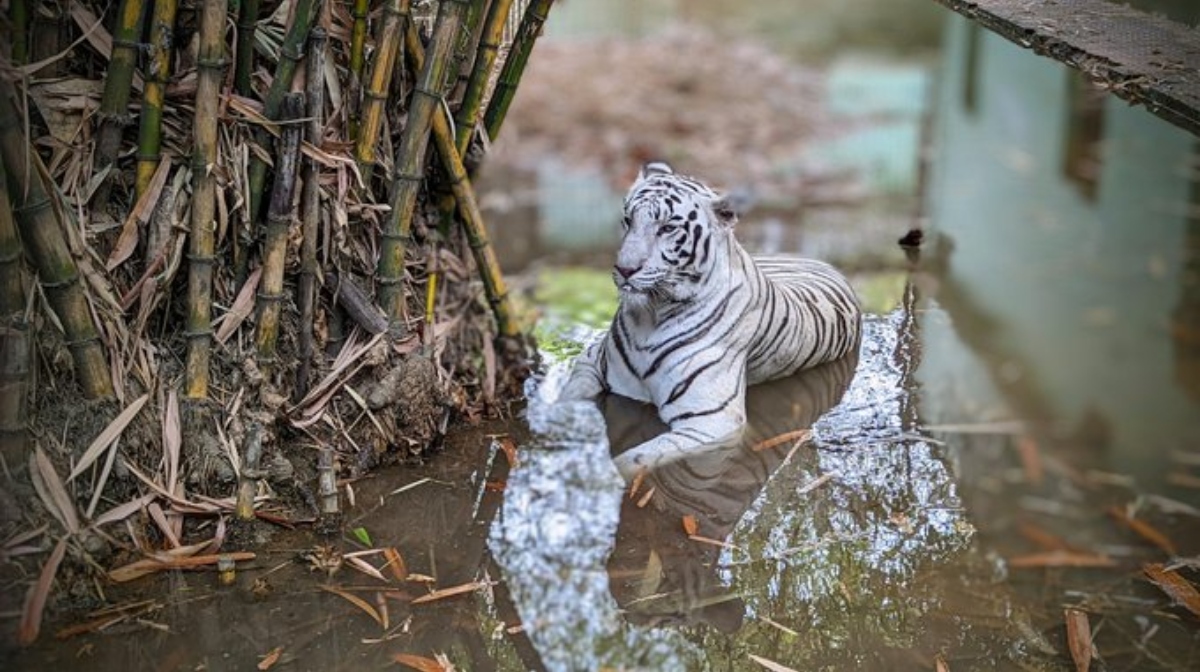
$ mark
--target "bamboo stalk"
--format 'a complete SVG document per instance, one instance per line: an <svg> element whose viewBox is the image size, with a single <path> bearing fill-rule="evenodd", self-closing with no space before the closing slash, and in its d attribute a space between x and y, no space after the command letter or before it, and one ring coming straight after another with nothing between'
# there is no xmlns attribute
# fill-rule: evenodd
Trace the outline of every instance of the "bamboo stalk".
<svg viewBox="0 0 1200 672"><path fill-rule="evenodd" d="M30 19L28 0L11 0L9 9L12 28L11 58L14 65L22 65L28 62L29 52L29 41Z"/></svg>
<svg viewBox="0 0 1200 672"><path fill-rule="evenodd" d="M104 399L113 397L113 383L81 278L64 236L64 224L57 219L62 208L55 209L50 198L58 194L47 189L43 176L45 170L38 155L31 151L22 131L21 118L14 104L16 97L11 83L0 76L0 162L5 168L5 177L24 250L36 271L51 308L61 322L76 371L76 376L85 396L90 399Z"/></svg>
<svg viewBox="0 0 1200 672"><path fill-rule="evenodd" d="M411 226L419 187L424 177L424 162L432 120L442 115L434 113L442 106L441 89L467 3L463 0L443 0L439 7L429 56L421 67L408 112L408 122L402 134L396 156L390 212L382 231L376 281L380 301L389 319L389 329L398 335L404 332L405 297L403 285L405 249L411 241Z"/></svg>
<svg viewBox="0 0 1200 672"><path fill-rule="evenodd" d="M298 64L304 57L303 48L320 0L297 0L293 21L285 35L280 51L280 56L271 85L264 100L263 114L267 120L277 121L284 96L289 92ZM255 153L251 158L250 175L250 197L249 218L252 223L257 222L260 215L268 165ZM256 131L255 142L269 154L270 133L261 128ZM244 274L246 260L244 256L234 261L238 275Z"/></svg>
<svg viewBox="0 0 1200 672"><path fill-rule="evenodd" d="M24 316L25 296L21 275L21 244L17 234L7 190L4 186L4 166L0 164L0 452L8 464L24 464L27 383L29 375L30 341Z"/></svg>
<svg viewBox="0 0 1200 672"><path fill-rule="evenodd" d="M353 81L361 83L365 60L364 56L367 28L367 21L369 14L369 0L354 0L354 7L352 11L353 22L351 32L349 66ZM385 7L385 11L393 3L389 2Z"/></svg>
<svg viewBox="0 0 1200 672"><path fill-rule="evenodd" d="M238 519L244 521L253 520L255 516L254 505L254 499L257 489L257 483L264 475L259 468L262 453L263 433L263 426L257 422L251 422L247 429L246 444L242 454L242 458L238 476L238 485L235 506L235 514Z"/></svg>
<svg viewBox="0 0 1200 672"><path fill-rule="evenodd" d="M113 164L119 151L124 128L133 123L128 107L143 21L144 0L120 0L116 26L112 36L112 51L105 80L105 86L98 113L100 121L92 170L98 173ZM96 202L102 207L107 200L108 190L106 186L97 192ZM106 185L111 183L111 178L103 180Z"/></svg>
<svg viewBox="0 0 1200 672"><path fill-rule="evenodd" d="M31 7L32 21L31 38L29 44L29 63L38 63L48 59L48 64L30 75L36 78L51 78L65 74L65 59L51 58L60 54L64 43L69 41L68 37L71 23L67 10L68 3L38 2Z"/></svg>
<svg viewBox="0 0 1200 672"><path fill-rule="evenodd" d="M532 0L526 8L521 23L498 80L495 90L484 117L484 123L489 140L495 140L506 116L527 63L534 44L539 36L552 4L554 0Z"/></svg>
<svg viewBox="0 0 1200 672"><path fill-rule="evenodd" d="M215 176L211 173L218 160L218 123L220 86L227 61L225 55L225 0L203 0L200 10L199 27L198 77L193 128L194 144L192 169L193 189L189 246L189 273L186 332L188 348L185 371L185 397L191 399L205 399L208 393L210 350L212 337L211 319L213 270L215 245Z"/></svg>
<svg viewBox="0 0 1200 672"><path fill-rule="evenodd" d="M460 35L460 41L455 51L454 58L451 68L451 76L455 77L455 82L450 96L452 99L466 89L471 72L477 56L477 51L484 20L492 0L471 0L463 21L463 25Z"/></svg>
<svg viewBox="0 0 1200 672"><path fill-rule="evenodd" d="M332 446L327 445L320 447L318 461L318 492L320 496L320 512L323 517L328 518L339 514L339 500L334 458L334 450Z"/></svg>
<svg viewBox="0 0 1200 672"><path fill-rule="evenodd" d="M503 37L503 33L513 0L493 0L488 13L481 38L473 70L461 105L456 118L456 144L459 155L465 157L474 131L479 119L482 104Z"/></svg>
<svg viewBox="0 0 1200 672"><path fill-rule="evenodd" d="M150 29L150 59L146 69L142 108L140 118L136 180L135 184L136 202L148 187L161 159L161 126L166 86L170 76L171 58L174 26L178 0L155 0Z"/></svg>
<svg viewBox="0 0 1200 672"><path fill-rule="evenodd" d="M275 361L282 301L284 297L283 286L289 226L295 218L293 199L302 130L301 123L285 123L282 129L280 145L276 165L276 175L271 195L263 247L263 266L259 289L256 343L259 367L268 375ZM299 93L285 95L281 113L285 122L294 122L304 116L304 95Z"/></svg>
<svg viewBox="0 0 1200 672"><path fill-rule="evenodd" d="M375 152L386 103L388 88L391 81L401 42L402 30L409 17L411 0L388 0L384 8L384 15L377 42L376 56L373 60L370 78L365 92L361 123L355 149L355 156L366 183L370 184L370 178L375 162Z"/></svg>
<svg viewBox="0 0 1200 672"><path fill-rule="evenodd" d="M298 286L298 304L300 312L299 362L293 396L297 403L307 394L313 351L313 329L318 267L317 242L319 220L320 192L318 181L319 172L317 162L312 157L304 157L302 167L302 188L301 199L302 217L301 268ZM308 108L308 120L305 130L307 141L314 146L320 146L323 126L325 47L327 32L319 27L313 29L309 39L306 73Z"/></svg>
<svg viewBox="0 0 1200 672"><path fill-rule="evenodd" d="M260 10L260 0L242 0L237 26L238 30L237 50L234 79L235 90L241 95L248 97L253 95L252 79L255 56L255 40Z"/></svg>
<svg viewBox="0 0 1200 672"><path fill-rule="evenodd" d="M519 331L507 294L507 288L499 264L489 240L485 225L465 167L457 149L448 114L444 107L439 107L439 112L433 116L432 127L435 144L443 169L447 173L460 218L484 285L485 292L497 321L499 333L507 337L519 336ZM420 68L424 59L423 47L414 26L409 26L406 32L406 47L412 58L415 67Z"/></svg>

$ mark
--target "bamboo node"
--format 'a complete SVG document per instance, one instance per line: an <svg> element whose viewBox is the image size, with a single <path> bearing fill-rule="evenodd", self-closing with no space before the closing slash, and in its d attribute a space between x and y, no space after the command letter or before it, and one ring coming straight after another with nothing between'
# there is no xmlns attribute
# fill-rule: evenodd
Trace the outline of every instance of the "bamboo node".
<svg viewBox="0 0 1200 672"><path fill-rule="evenodd" d="M363 97L375 100L387 101L388 95L386 91L377 92L372 90L368 90L363 92Z"/></svg>
<svg viewBox="0 0 1200 672"><path fill-rule="evenodd" d="M202 329L186 329L181 333L187 340L206 339L211 338L213 331L211 328L206 328Z"/></svg>
<svg viewBox="0 0 1200 672"><path fill-rule="evenodd" d="M77 272L73 272L69 277L59 281L48 281L42 280L40 283L43 289L53 290L65 288L78 282L79 276Z"/></svg>
<svg viewBox="0 0 1200 672"><path fill-rule="evenodd" d="M287 295L283 293L273 293L273 294L260 291L256 293L256 298L261 301L270 302L279 302Z"/></svg>
<svg viewBox="0 0 1200 672"><path fill-rule="evenodd" d="M186 258L191 264L196 264L213 265L216 260L216 255L203 255L191 253L187 253Z"/></svg>
<svg viewBox="0 0 1200 672"><path fill-rule="evenodd" d="M223 56L221 56L214 58L196 58L196 64L198 68L217 70L224 69L228 63L228 59Z"/></svg>
<svg viewBox="0 0 1200 672"><path fill-rule="evenodd" d="M100 343L100 339L99 336L89 336L78 339L64 342L64 346L70 350L80 350L94 345Z"/></svg>
<svg viewBox="0 0 1200 672"><path fill-rule="evenodd" d="M424 174L406 173L397 172L394 177L394 181L399 181L420 182L424 180Z"/></svg>
<svg viewBox="0 0 1200 672"><path fill-rule="evenodd" d="M431 91L421 86L418 85L413 87L413 95L419 94L418 93L433 99L437 102L442 103L443 97L440 93Z"/></svg>
<svg viewBox="0 0 1200 672"><path fill-rule="evenodd" d="M156 162L160 161L162 157L162 152L151 154L144 154L140 153L136 154L136 161L152 161Z"/></svg>
<svg viewBox="0 0 1200 672"><path fill-rule="evenodd" d="M377 276L375 280L377 285L386 286L391 286L400 285L404 280L403 276L397 277L387 277Z"/></svg>
<svg viewBox="0 0 1200 672"><path fill-rule="evenodd" d="M33 213L46 209L51 206L51 200L47 197L43 197L26 202L21 205L12 208L13 213L19 215L26 212Z"/></svg>
<svg viewBox="0 0 1200 672"><path fill-rule="evenodd" d="M10 252L0 254L0 264L6 264L14 262L18 260L22 257L22 247L17 247Z"/></svg>
<svg viewBox="0 0 1200 672"><path fill-rule="evenodd" d="M294 50L287 48L287 44L280 48L280 56L295 62L298 62L304 59L305 53L303 49L299 48L299 44Z"/></svg>

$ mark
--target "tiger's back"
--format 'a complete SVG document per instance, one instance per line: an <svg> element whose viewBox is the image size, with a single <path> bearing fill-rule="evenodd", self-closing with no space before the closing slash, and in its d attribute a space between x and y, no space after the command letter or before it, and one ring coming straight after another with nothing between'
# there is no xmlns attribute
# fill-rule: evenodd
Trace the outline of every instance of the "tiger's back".
<svg viewBox="0 0 1200 672"><path fill-rule="evenodd" d="M760 298L760 306L750 314L758 321L749 332L755 336L747 356L747 382L752 385L784 376L844 357L857 347L860 333L859 305L855 294L845 277L830 265L821 261L785 255L752 255L754 263L773 289Z"/></svg>

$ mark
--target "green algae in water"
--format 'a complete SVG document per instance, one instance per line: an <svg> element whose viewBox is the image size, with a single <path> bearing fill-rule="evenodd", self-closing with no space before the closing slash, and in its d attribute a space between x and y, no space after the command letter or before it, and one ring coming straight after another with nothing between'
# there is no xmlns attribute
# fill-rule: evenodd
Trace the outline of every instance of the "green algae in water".
<svg viewBox="0 0 1200 672"><path fill-rule="evenodd" d="M538 274L536 294L537 302L542 308L542 315L534 329L540 352L554 360L561 361L574 357L597 332L608 327L618 303L617 291L608 272L580 267L565 267L544 271Z"/></svg>

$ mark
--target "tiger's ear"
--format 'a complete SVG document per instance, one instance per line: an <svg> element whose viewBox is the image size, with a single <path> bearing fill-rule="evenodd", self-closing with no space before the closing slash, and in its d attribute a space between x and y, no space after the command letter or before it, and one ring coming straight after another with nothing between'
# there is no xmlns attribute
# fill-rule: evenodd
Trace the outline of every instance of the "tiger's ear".
<svg viewBox="0 0 1200 672"><path fill-rule="evenodd" d="M640 170L636 181L640 182L653 175L660 174L669 175L674 173L673 168L665 162L661 161L652 161L644 164Z"/></svg>
<svg viewBox="0 0 1200 672"><path fill-rule="evenodd" d="M721 194L710 202L713 213L718 224L731 229L736 225L738 218L738 209L729 194Z"/></svg>

